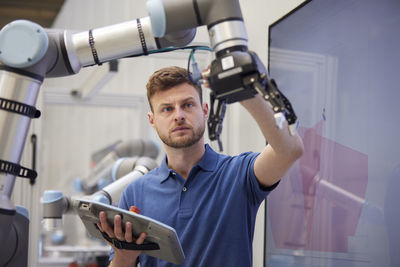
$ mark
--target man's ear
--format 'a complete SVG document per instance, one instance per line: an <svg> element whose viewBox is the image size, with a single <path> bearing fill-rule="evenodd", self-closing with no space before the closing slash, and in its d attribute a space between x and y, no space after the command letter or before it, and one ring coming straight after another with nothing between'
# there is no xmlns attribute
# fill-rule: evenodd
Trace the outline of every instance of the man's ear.
<svg viewBox="0 0 400 267"><path fill-rule="evenodd" d="M202 106L203 112L205 116L206 120L208 117L209 109L208 104L209 103L203 103Z"/></svg>
<svg viewBox="0 0 400 267"><path fill-rule="evenodd" d="M152 112L148 112L147 114L150 125L154 128L154 116Z"/></svg>

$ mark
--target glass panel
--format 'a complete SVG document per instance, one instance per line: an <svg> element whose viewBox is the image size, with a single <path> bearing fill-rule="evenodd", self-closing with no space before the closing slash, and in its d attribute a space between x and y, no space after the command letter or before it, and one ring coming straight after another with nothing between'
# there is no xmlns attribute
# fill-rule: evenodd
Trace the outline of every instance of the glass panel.
<svg viewBox="0 0 400 267"><path fill-rule="evenodd" d="M267 229L266 264L273 267L284 266L400 266L400 210L397 205L400 201L400 163L399 144L400 86L398 81L400 56L400 0L339 0L333 1L315 0L308 3L270 27L270 71L280 88L290 100L300 120L299 132L304 141L305 153L287 174L277 189L268 197L267 214Z"/></svg>

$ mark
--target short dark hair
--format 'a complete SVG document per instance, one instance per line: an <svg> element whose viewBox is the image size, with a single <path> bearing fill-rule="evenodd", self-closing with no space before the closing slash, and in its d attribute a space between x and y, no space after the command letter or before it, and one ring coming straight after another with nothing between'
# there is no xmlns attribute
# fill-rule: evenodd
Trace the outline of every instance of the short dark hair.
<svg viewBox="0 0 400 267"><path fill-rule="evenodd" d="M153 108L150 101L151 97L158 91L165 91L170 89L175 86L185 83L187 83L191 85L195 88L199 95L202 104L202 90L200 86L193 84L189 77L186 69L180 67L174 66L170 66L172 67L167 67L160 69L152 74L149 79L148 83L146 84L147 92L147 98L151 109L153 112Z"/></svg>

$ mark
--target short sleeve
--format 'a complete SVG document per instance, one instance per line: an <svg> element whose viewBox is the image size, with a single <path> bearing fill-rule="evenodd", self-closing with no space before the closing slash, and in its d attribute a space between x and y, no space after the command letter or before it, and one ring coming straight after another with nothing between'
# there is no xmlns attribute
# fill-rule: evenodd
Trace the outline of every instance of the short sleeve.
<svg viewBox="0 0 400 267"><path fill-rule="evenodd" d="M256 153L252 152L250 153L244 153L240 155L244 157L244 165L246 169L246 172L244 184L248 193L249 200L256 206L260 205L261 203L275 187L280 183L278 182L271 186L267 187L262 186L258 181L254 171L254 167L255 161L259 154L260 153Z"/></svg>

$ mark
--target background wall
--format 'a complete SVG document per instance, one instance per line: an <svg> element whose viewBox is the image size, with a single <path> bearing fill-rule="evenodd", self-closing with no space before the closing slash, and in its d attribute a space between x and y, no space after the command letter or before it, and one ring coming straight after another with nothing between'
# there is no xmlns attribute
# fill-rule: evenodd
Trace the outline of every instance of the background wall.
<svg viewBox="0 0 400 267"><path fill-rule="evenodd" d="M145 83L152 72L164 66L175 65L186 66L188 52L177 52L163 55L120 60L118 72L94 99L87 103L75 102L70 95L71 90L79 88L96 71L96 67L83 69L79 74L69 77L46 80L41 91L39 107L42 111L42 118L33 124L32 129L38 133L40 145L39 150L39 172L38 183L33 189L23 185L17 185L14 194L17 203L29 207L31 212L30 247L30 266L37 266L40 234L40 197L45 189L61 189L66 195L73 194L72 180L77 177L85 177L89 172L91 153L117 140L125 140L133 138L150 138L159 141L147 122L146 115L148 110L145 94ZM147 16L144 0L67 0L52 28L85 30L131 20ZM268 25L283 16L303 1L297 0L261 0L247 1L241 0L241 6L249 37L249 49L256 51L266 65L268 57ZM250 117L238 103L228 106L223 129L222 139L226 154L236 154L247 150L260 151L265 143L257 127ZM262 205L257 220L254 241L254 266L263 266L264 254L264 208ZM82 233L74 227L68 234L67 244L79 244ZM195 43L208 44L208 35L205 28L199 28ZM209 59L206 54L200 58L205 62ZM101 101L106 97L113 100L105 103ZM67 217L64 223L71 223ZM25 154L30 150L26 147Z"/></svg>

